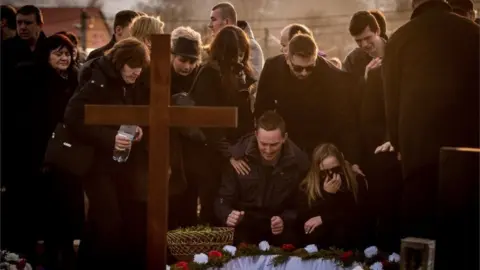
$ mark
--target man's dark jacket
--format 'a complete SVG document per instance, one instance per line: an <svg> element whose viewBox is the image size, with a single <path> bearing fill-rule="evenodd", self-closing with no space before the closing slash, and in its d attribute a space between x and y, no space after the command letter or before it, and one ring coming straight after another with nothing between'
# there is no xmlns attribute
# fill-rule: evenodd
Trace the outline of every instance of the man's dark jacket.
<svg viewBox="0 0 480 270"><path fill-rule="evenodd" d="M453 14L448 4L438 1L430 1L420 6L413 12L411 20L394 33L387 44L383 64L384 85L386 104L387 124L392 144L401 154L405 178L413 171L424 166L434 165L438 163L440 146L468 147L479 147L479 36L480 30L479 26L465 18Z"/></svg>
<svg viewBox="0 0 480 270"><path fill-rule="evenodd" d="M232 166L228 165L222 177L222 183L215 205L216 216L225 223L228 216L232 210L245 211L244 222L264 220L269 222L273 216L280 216L284 222L290 223L295 221L296 217L296 197L300 183L306 175L310 165L307 155L291 141L287 140L283 146L281 156L277 163L273 168L270 174L266 166L262 164L262 160L255 135L244 136L232 149L232 154L234 158L238 159L242 158L246 160L251 169L249 175L238 175Z"/></svg>
<svg viewBox="0 0 480 270"><path fill-rule="evenodd" d="M358 137L355 110L351 102L350 95L352 89L358 86L357 80L350 74L335 67L322 57L318 57L314 71L309 77L303 80L298 80L291 72L283 54L267 60L263 69L258 86L255 108L255 116L257 120L265 111L275 110L284 118L289 132L289 137L298 144L300 148L310 154L319 143L330 142L336 144L353 164L357 164L359 157Z"/></svg>
<svg viewBox="0 0 480 270"><path fill-rule="evenodd" d="M115 36L113 35L110 41L105 45L90 52L86 60L87 61L100 57L105 55L105 52L111 49L115 45L116 41Z"/></svg>

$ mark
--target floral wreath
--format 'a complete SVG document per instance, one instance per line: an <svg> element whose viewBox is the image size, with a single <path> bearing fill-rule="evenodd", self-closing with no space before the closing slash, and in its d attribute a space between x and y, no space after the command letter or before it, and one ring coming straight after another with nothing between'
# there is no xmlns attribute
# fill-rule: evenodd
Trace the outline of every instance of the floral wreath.
<svg viewBox="0 0 480 270"><path fill-rule="evenodd" d="M8 270L12 269L25 270L32 270L31 266L27 263L25 258L22 258L18 255L14 253L9 252L5 250L2 250L0 254L0 270L8 269ZM12 266L16 267L17 268L12 268Z"/></svg>
<svg viewBox="0 0 480 270"><path fill-rule="evenodd" d="M284 244L281 248L270 246L268 242L264 241L257 246L242 243L237 247L227 245L221 251L215 250L211 251L207 254L202 253L194 256L193 262L182 261L170 266L167 266L167 270L202 270L212 268L221 268L230 261L234 259L245 257L267 255L276 255L271 262L274 266L278 266L287 262L291 256L299 257L303 261L320 259L331 260L335 261L340 267L350 267L355 266L354 270L396 270L400 269L399 261L401 256L395 253L388 255L388 253L380 252L376 246L372 246L364 250L364 252L338 249L333 247L327 250L318 250L317 245L309 245L304 248L298 249L290 244Z"/></svg>

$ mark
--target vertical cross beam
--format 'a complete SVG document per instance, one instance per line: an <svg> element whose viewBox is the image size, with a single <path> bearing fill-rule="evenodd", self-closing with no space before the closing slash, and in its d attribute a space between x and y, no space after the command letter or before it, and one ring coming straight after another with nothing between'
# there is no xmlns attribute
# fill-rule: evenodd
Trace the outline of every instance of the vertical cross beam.
<svg viewBox="0 0 480 270"><path fill-rule="evenodd" d="M168 230L168 178L169 156L169 114L170 92L170 35L152 35L152 43L150 81L151 89L150 95L149 118L150 134L149 143L149 166L147 220L147 269L152 270L164 269L167 263L166 257L167 249L166 235Z"/></svg>

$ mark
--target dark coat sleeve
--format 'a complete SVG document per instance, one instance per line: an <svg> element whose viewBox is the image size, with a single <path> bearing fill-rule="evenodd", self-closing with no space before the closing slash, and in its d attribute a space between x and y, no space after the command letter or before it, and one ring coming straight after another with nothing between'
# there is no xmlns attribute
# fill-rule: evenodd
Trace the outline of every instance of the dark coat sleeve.
<svg viewBox="0 0 480 270"><path fill-rule="evenodd" d="M350 98L350 93L359 87L358 82L353 75L336 69L332 75L335 79L336 85L334 94L336 97L333 106L336 110L335 119L333 126L334 134L339 138L335 140L340 144L338 146L345 155L346 159L355 164L359 164L361 154L360 137L358 126L358 118L356 107L352 104L352 100Z"/></svg>
<svg viewBox="0 0 480 270"><path fill-rule="evenodd" d="M215 201L215 212L218 218L225 224L229 214L234 210L233 206L238 197L237 189L238 190L236 174L232 166L226 166L226 167L222 175L222 181L217 198Z"/></svg>
<svg viewBox="0 0 480 270"><path fill-rule="evenodd" d="M85 125L85 104L103 104L102 99L106 94L107 88L99 86L99 82L91 83L93 82L88 82L82 87L78 89L69 102L66 109L64 118L67 128L80 140L93 146L98 149L105 151L113 151L115 142L115 138L118 130L109 126L93 125Z"/></svg>
<svg viewBox="0 0 480 270"><path fill-rule="evenodd" d="M400 91L400 82L398 77L400 64L396 58L398 54L396 48L394 36L393 36L387 44L384 57L382 61L382 66L383 86L385 102L386 120L388 133L391 144L397 150L399 141L398 136L399 111Z"/></svg>
<svg viewBox="0 0 480 270"><path fill-rule="evenodd" d="M90 61L91 60L99 57L104 56L104 52L105 48L103 47L99 47L101 48L98 48L89 53L89 55L87 57L86 61Z"/></svg>
<svg viewBox="0 0 480 270"><path fill-rule="evenodd" d="M354 67L353 69L354 63L354 54L352 50L346 57L342 65L342 69L347 72L352 73L354 73Z"/></svg>
<svg viewBox="0 0 480 270"><path fill-rule="evenodd" d="M212 67L206 66L199 72L197 80L191 94L196 106L209 106L216 107L224 105L224 100L222 94L221 94L223 90L221 86L222 85L221 78L219 71ZM225 129L217 128L212 128L208 129L202 129L206 137L207 143L211 145L225 157L231 157L230 151L231 145L226 139L226 134Z"/></svg>
<svg viewBox="0 0 480 270"><path fill-rule="evenodd" d="M256 98L254 108L254 115L256 120L265 112L269 110L275 110L275 100L274 87L273 83L276 75L274 61L273 63L271 58L265 62L264 68L261 73L257 88Z"/></svg>

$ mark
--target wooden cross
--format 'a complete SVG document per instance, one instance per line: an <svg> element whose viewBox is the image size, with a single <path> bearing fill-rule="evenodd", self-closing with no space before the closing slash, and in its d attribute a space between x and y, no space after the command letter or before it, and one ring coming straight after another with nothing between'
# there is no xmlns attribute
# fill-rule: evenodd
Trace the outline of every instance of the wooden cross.
<svg viewBox="0 0 480 270"><path fill-rule="evenodd" d="M237 108L227 107L202 107L170 106L171 57L170 42L170 35L152 35L150 94L150 106L124 106L86 105L85 112L85 124L100 125L113 125L132 124L150 127L149 150L149 160L147 230L147 265L149 270L165 269L166 263L166 251L167 244L166 240L168 216L168 179L169 157L169 127L173 126L178 127L237 127Z"/></svg>

